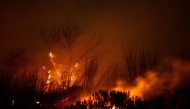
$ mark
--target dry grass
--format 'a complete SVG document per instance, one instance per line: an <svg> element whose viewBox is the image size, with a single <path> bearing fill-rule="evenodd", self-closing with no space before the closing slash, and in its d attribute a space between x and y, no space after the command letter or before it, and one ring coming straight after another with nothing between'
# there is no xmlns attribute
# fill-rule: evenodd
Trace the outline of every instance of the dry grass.
<svg viewBox="0 0 190 109"><path fill-rule="evenodd" d="M159 63L160 58L161 60L161 55L157 50L151 51L149 48L145 49L135 48L131 47L129 50L122 48L123 60L125 72L128 79L128 81L134 82L132 81L135 80L136 77L141 76L143 77L145 72L148 70L154 69Z"/></svg>

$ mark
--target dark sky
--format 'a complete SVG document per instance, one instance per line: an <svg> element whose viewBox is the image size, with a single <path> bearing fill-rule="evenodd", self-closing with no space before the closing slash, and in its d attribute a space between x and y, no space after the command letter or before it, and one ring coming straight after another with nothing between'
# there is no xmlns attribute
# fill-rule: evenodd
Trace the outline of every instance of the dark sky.
<svg viewBox="0 0 190 109"><path fill-rule="evenodd" d="M90 35L94 32L105 39L105 48L110 51L110 57L117 55L120 48L120 38L126 47L135 46L141 47L146 46L153 46L157 47L161 49L172 49L176 50L183 49L189 49L190 45L190 2L187 0L148 0L144 1L140 0L53 0L30 0L13 0L15 1L7 0L1 0L0 3L0 51L2 56L5 56L2 54L18 48L26 48L30 52L40 56L45 55L44 53L48 52L47 48L43 42L43 40L38 37L40 34L40 29L45 28L49 28L56 27L68 20L78 22L84 30L84 35Z"/></svg>

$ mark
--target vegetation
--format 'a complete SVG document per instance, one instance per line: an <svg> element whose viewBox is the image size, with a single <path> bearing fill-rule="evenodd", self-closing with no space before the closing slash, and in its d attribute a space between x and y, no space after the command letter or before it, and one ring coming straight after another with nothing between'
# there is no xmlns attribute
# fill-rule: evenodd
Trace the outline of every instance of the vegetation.
<svg viewBox="0 0 190 109"><path fill-rule="evenodd" d="M9 64L0 69L0 95L3 100L1 103L2 106L11 106L11 101L13 100L15 101L14 106L26 106L28 100L32 98L39 100L41 104L40 108L49 109L60 108L74 106L73 103L77 101L80 106L84 105L84 101L80 101L82 97L87 96L91 94L99 88L100 84L112 83L122 76L121 67L116 64L109 66L103 73L96 83L94 81L96 77L100 70L102 60L99 56L95 56L86 61L82 75L77 79L72 87L65 89L60 87L48 93L44 94L44 88L46 85L47 75L39 76L38 67L33 67L23 66L22 62L24 62L24 51L21 50L11 55L13 59L9 58L8 59ZM145 99L138 97L129 98L129 92L119 92L114 94L115 98L112 97L112 99L116 100L114 103L112 100L112 106L120 106L120 104L117 104L116 101L121 101L126 103L121 105L124 106L131 106L130 109L139 107L146 109L153 108L157 109L179 108L184 108L189 107L189 93L190 87L187 83L186 87L181 88L177 88L172 92L169 90L164 90L160 92L160 93ZM136 77L145 77L145 71L155 69L159 65L160 61L163 56L156 52L152 54L148 49L144 50L144 49L131 48L128 51L123 49L123 54L124 66L125 70L123 71L126 77L128 77L127 82L131 81L135 81ZM183 60L188 58L187 55L174 55L175 58L180 58ZM109 95L107 99L112 96L110 91L101 90L100 95L104 92ZM124 94L125 99L118 95L116 95L120 93L122 95ZM107 84L108 87L111 87L110 84ZM100 105L101 102L95 102ZM100 101L106 103L108 101ZM115 97L118 96L119 98Z"/></svg>
<svg viewBox="0 0 190 109"><path fill-rule="evenodd" d="M73 22L67 22L62 24L57 28L53 28L49 31L43 29L42 31L41 29L41 34L40 36L43 40L48 48L48 49L50 53L53 52L54 49L59 48L59 53L62 53L61 59L60 57L61 62L59 63L63 66L59 66L59 67L54 65L55 68L56 66L56 70L59 69L62 69L58 71L61 72L62 72L62 81L63 81L65 85L64 87L68 87L72 85L71 84L70 78L72 77L73 73L73 72L71 69L77 64L84 62L90 58L92 58L95 56L100 55L105 51L100 50L101 40L101 38L94 35L92 35L89 39L89 37L82 40L83 37L82 36L83 30L77 23ZM65 60L61 60L62 57ZM52 63L54 63L52 59Z"/></svg>
<svg viewBox="0 0 190 109"><path fill-rule="evenodd" d="M133 82L138 76L144 76L144 75L147 70L151 70L155 68L158 65L161 58L161 54L156 50L152 51L151 50L149 47L145 49L143 48L134 48L132 47L128 50L126 50L126 49L122 47L122 51L123 57L124 66L126 74L127 77L129 81Z"/></svg>
<svg viewBox="0 0 190 109"><path fill-rule="evenodd" d="M59 45L63 47L64 55L67 55L68 60L62 62L61 65L66 65L66 69L60 71L62 74L62 80L60 84L53 79L48 84L48 91L44 91L47 87L48 71L44 73L40 72L38 67L32 64L25 56L26 50L21 50L15 51L10 54L4 64L0 69L0 96L3 100L0 102L1 106L5 107L9 106L13 108L16 107L25 109L29 108L50 109L61 109L65 108L70 109L83 109L88 107L101 108L111 108L115 107L123 109L181 109L190 108L190 86L187 80L190 78L189 60L190 58L189 51L177 52L171 52L167 54L164 54L155 49L150 49L150 47L144 48L136 48L132 47L127 49L122 45L122 50L123 64L113 63L105 69L101 68L103 60L102 53L104 53L97 48L100 47L100 39L95 40L95 36L93 36L85 43L79 44L80 35L82 34L82 29L75 23L67 23L62 25L57 29L54 28L48 32L44 30L41 31L41 37L51 53L56 45ZM119 86L127 89L128 87L133 88L138 86L140 80L144 82L144 85L151 83L155 79L156 81L155 85L151 85L143 92L145 92L143 96L132 96L130 90L126 92L122 91L117 91L113 88L118 87L116 83L120 80L128 85ZM71 86L71 78L73 73L71 69L74 63L84 62L83 71L81 72ZM155 75L157 75L147 79L148 71L156 72ZM50 61L54 64L54 62L50 55ZM160 93L149 94L157 91ZM158 83L161 87L157 87ZM57 67L54 66L55 70ZM164 90L157 89L159 88Z"/></svg>

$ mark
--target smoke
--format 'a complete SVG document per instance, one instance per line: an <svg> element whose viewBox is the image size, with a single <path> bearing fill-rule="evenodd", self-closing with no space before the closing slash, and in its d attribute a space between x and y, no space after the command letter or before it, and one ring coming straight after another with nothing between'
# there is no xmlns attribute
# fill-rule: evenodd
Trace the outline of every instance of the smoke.
<svg viewBox="0 0 190 109"><path fill-rule="evenodd" d="M39 38L40 32L39 32L41 28L52 28L56 27L67 20L79 22L81 27L84 28L84 32L82 41L86 41L87 37L92 36L93 32L97 32L96 36L101 36L104 41L102 49L106 49L108 52L104 58L106 65L114 61L122 63L120 44L120 41L125 44L125 47L134 46L149 46L153 47L155 46L162 50L169 49L189 49L189 15L189 1L178 1L170 2L162 0L160 1L150 1L146 2L140 1L124 1L126 0L116 1L112 0L108 2L98 0L90 2L86 0L80 1L61 1L53 2L49 0L45 2L36 2L38 1L29 2L21 0L19 3L6 1L1 3L2 9L1 8L2 15L0 22L2 24L0 34L0 39L1 47L0 45L1 56L0 60L3 60L6 55L5 53L12 50L12 49L25 47L32 55L36 59L35 65L39 65L43 71L42 66L46 66L47 68L52 69L52 65L49 60L47 48L43 41ZM131 94L142 96L145 94L154 95L166 89L172 91L180 87L185 87L189 76L189 62L185 62L179 59L170 59L171 61L164 61L162 65L156 66L159 68L155 70L147 69L144 76L139 76L131 83L122 78L125 74L118 75L118 70L114 71L112 76L107 78L112 82L107 82L104 84L111 84L110 87L121 88L120 90L131 91ZM55 60L56 63L62 65L62 61L67 61L68 58L62 55L62 49L58 48L53 51L56 55ZM75 73L81 72L83 68L80 62L78 71ZM124 71L119 71L120 73Z"/></svg>
<svg viewBox="0 0 190 109"><path fill-rule="evenodd" d="M152 97L161 93L169 92L172 93L178 89L180 88L184 88L188 87L189 83L190 73L190 63L189 61L185 61L178 58L179 59L171 58L167 58L162 62L166 62L164 63L160 63L163 65L157 66L157 70L149 70L145 72L145 76L144 77L140 76L135 79L133 83L134 84L128 84L127 81L120 79L116 81L117 86L113 88L114 90L125 91L130 91L131 98L133 96L139 96L143 98L148 98Z"/></svg>
<svg viewBox="0 0 190 109"><path fill-rule="evenodd" d="M57 1L53 2L49 0L45 2L41 1L34 1L30 2L22 0L19 2L11 2L7 0L0 4L2 8L1 10L2 16L0 20L1 25L0 38L1 47L0 45L1 56L0 60L6 56L5 53L18 48L24 48L31 53L35 54L36 60L36 65L43 66L51 67L51 63L49 61L48 50L42 39L36 36L40 36L40 29L46 29L57 27L62 23L68 20L71 21L75 21L80 24L81 27L84 28L83 38L80 40L86 40L86 37L92 36L93 33L96 32L98 36L102 37L104 41L104 48L108 53L105 59L108 63L114 61L121 62L120 39L127 47L132 46L156 46L161 49L166 48L170 49L173 48L178 49L182 48L186 49L189 45L189 14L187 14L189 9L188 2L183 1L183 2L176 1L171 3L163 0L154 2L150 1L146 2L140 1L129 1L123 0L117 1L111 0L107 2L100 0L95 0L89 1L85 0L79 1ZM59 62L60 61L68 59L62 55L61 59L57 57ZM56 53L62 51L56 49Z"/></svg>

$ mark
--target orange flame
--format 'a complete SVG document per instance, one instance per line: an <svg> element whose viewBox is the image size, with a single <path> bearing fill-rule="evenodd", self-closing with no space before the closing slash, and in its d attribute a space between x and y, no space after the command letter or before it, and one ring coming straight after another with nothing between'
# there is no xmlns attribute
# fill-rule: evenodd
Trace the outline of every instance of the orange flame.
<svg viewBox="0 0 190 109"><path fill-rule="evenodd" d="M48 77L46 83L47 87L51 82L53 78L55 80L60 84L62 83L59 81L63 81L59 79L62 79L60 78L61 76L56 64L57 63L55 63L53 58L55 57L51 51L49 54L50 61L52 64L54 68L56 73L54 73L50 74L50 72L52 71L48 70ZM76 79L74 75L74 73L79 64L77 63L76 63L73 68L70 69L70 75L69 73L70 77L69 77L71 81L71 86L73 84ZM43 66L43 70L44 68L46 70L45 66ZM52 76L54 76L57 75L55 79L55 77Z"/></svg>

